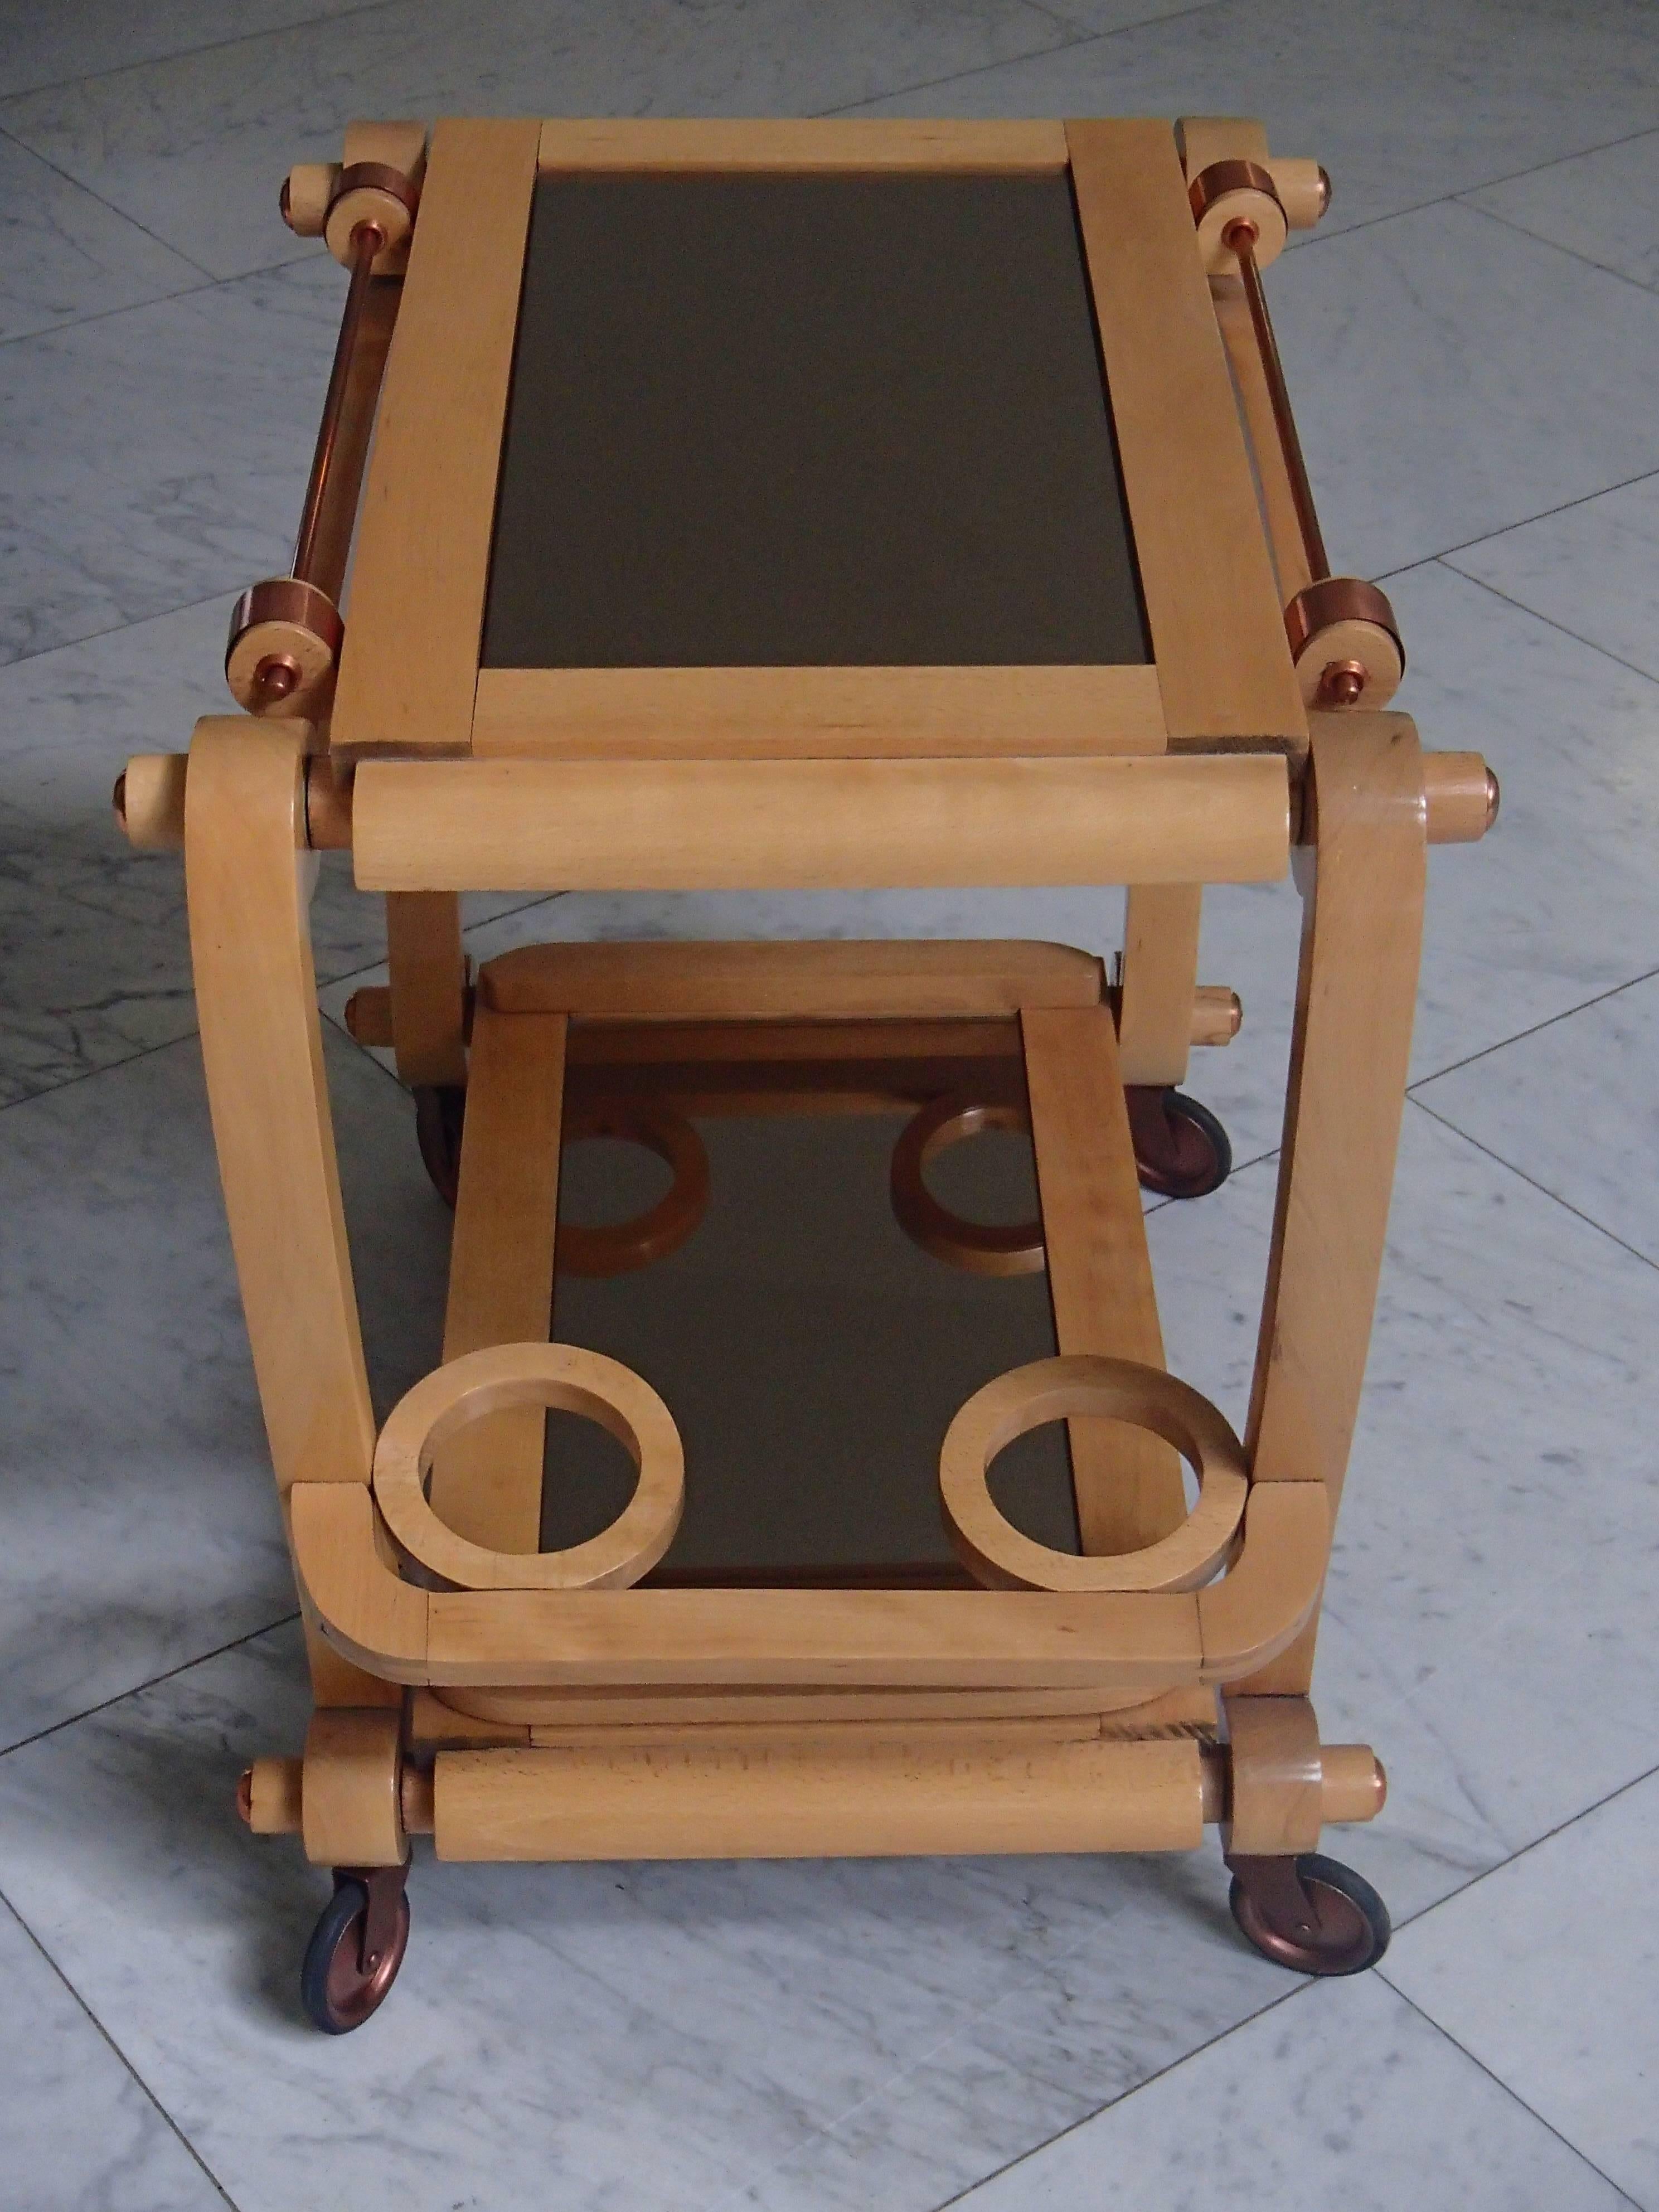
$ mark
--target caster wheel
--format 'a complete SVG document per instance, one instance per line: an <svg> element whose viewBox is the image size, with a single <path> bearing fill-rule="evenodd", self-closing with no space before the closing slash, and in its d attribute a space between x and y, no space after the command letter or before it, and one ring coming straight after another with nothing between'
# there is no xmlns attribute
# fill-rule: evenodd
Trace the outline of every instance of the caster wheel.
<svg viewBox="0 0 1659 2212"><path fill-rule="evenodd" d="M1387 1910L1375 1889L1353 1870L1321 1854L1304 1854L1293 1861L1295 1880L1313 1913L1301 1928L1291 1924L1298 1910L1290 1882L1291 1860L1256 1863L1279 1870L1276 1878L1264 1882L1256 1874L1235 1872L1229 1899L1234 1920L1246 1937L1265 1957L1292 1971L1316 1976L1340 1976L1358 1973L1377 1963L1388 1948L1392 1929Z"/></svg>
<svg viewBox="0 0 1659 2212"><path fill-rule="evenodd" d="M453 1211L456 1203L466 1092L462 1086L416 1086L416 1136L421 1156L434 1189Z"/></svg>
<svg viewBox="0 0 1659 2212"><path fill-rule="evenodd" d="M361 1875L337 1873L334 1893L319 1917L307 1948L300 1972L302 2008L313 2025L326 2034L343 2034L361 2026L381 2004L395 1980L407 1947L410 1921L409 1901L402 1885L402 1869L393 1869L398 1893L381 1900L380 1948L365 1953L365 1938L369 1934L370 1881Z"/></svg>
<svg viewBox="0 0 1659 2212"><path fill-rule="evenodd" d="M1198 1198L1215 1191L1227 1179L1232 1163L1231 1146L1224 1125L1206 1106L1172 1087L1129 1086L1125 1090L1139 1184L1159 1195L1181 1199Z"/></svg>

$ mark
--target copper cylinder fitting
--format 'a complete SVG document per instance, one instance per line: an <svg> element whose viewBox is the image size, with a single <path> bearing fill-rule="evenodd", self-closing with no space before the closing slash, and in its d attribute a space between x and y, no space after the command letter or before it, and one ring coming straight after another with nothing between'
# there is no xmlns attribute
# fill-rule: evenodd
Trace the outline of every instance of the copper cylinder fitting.
<svg viewBox="0 0 1659 2212"><path fill-rule="evenodd" d="M1249 160L1224 160L1208 164L1191 181L1188 193L1206 272L1213 276L1235 274L1236 246L1229 242L1228 234L1239 226L1249 229L1249 242L1258 266L1268 265L1285 247L1290 222L1270 171Z"/></svg>
<svg viewBox="0 0 1659 2212"><path fill-rule="evenodd" d="M383 163L365 161L350 164L340 171L322 225L323 234L336 258L349 269L356 262L360 234L367 224L378 233L370 269L374 273L410 240L418 210L420 187L401 171Z"/></svg>
<svg viewBox="0 0 1659 2212"><path fill-rule="evenodd" d="M1325 708L1381 708L1395 694L1407 665L1395 617L1388 597L1375 585L1356 577L1316 577L1291 599L1285 612L1286 635L1304 702L1310 707Z"/></svg>
<svg viewBox="0 0 1659 2212"><path fill-rule="evenodd" d="M327 711L344 629L339 613L327 593L297 576L266 579L242 593L233 610L225 656L225 675L231 694L247 712L260 716L315 719Z"/></svg>

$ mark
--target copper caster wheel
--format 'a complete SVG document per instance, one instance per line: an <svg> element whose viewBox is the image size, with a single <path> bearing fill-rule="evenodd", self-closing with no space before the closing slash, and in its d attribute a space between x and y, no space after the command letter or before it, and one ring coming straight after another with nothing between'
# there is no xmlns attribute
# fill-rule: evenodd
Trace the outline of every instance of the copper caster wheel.
<svg viewBox="0 0 1659 2212"><path fill-rule="evenodd" d="M1139 1182L1143 1188L1162 1196L1188 1200L1211 1194L1225 1182L1232 1164L1231 1145L1223 1124L1206 1107L1173 1087L1127 1086L1126 1098Z"/></svg>
<svg viewBox="0 0 1659 2212"><path fill-rule="evenodd" d="M306 1950L301 1973L301 2003L312 2023L325 2033L343 2034L359 2027L381 2004L394 1982L406 1951L410 1922L409 1901L403 1886L404 1869L374 1869L368 1874L336 1870L334 1893L319 1917ZM380 1899L381 1927L373 1932L378 1948L367 1949L371 1918L371 1884L396 1884L396 1896Z"/></svg>
<svg viewBox="0 0 1659 2212"><path fill-rule="evenodd" d="M1273 1962L1304 1974L1330 1977L1356 1974L1376 1964L1386 1952L1392 1931L1388 1911L1377 1893L1355 1871L1320 1854L1304 1854L1294 1860L1257 1863L1273 1866L1274 1875L1265 1882L1251 1871L1235 1871L1229 1902L1236 1923L1255 1948ZM1311 1909L1310 1925L1288 1925L1296 1907L1292 1881Z"/></svg>
<svg viewBox="0 0 1659 2212"><path fill-rule="evenodd" d="M466 1092L462 1085L416 1086L413 1092L416 1112L416 1137L421 1156L434 1189L452 1211L456 1204Z"/></svg>

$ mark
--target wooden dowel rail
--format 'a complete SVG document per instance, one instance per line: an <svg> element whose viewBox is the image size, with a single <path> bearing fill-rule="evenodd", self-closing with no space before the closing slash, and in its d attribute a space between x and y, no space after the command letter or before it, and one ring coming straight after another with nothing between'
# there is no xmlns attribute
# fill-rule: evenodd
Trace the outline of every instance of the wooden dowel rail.
<svg viewBox="0 0 1659 2212"><path fill-rule="evenodd" d="M115 785L112 801L118 825L136 849L174 851L183 847L187 754L161 753L133 755ZM1423 761L1427 842L1431 844L1476 842L1496 820L1499 801L1498 781L1480 755L1471 752L1425 752ZM308 843L313 850L349 849L353 847L354 782L338 774L326 757L313 755L306 763L306 821ZM1237 1033L1242 1016L1236 995L1223 986L1200 987L1193 1008L1193 1044L1224 1044ZM391 1045L389 1004L382 989L373 986L356 994L356 1017L347 1016L354 1035L364 1045ZM1191 767L1192 756L1178 763L1089 763L1087 769ZM433 769L424 764L377 764L373 775L428 775ZM487 774L482 764L444 763L443 768L464 775ZM447 866L442 883L421 888L451 888L458 871ZM441 817L425 834L441 839ZM541 763L513 763L514 775Z"/></svg>
<svg viewBox="0 0 1659 2212"><path fill-rule="evenodd" d="M360 889L461 890L863 888L1279 880L1288 868L1290 805L1286 764L1277 754L1120 758L629 762L616 763L519 760L362 763L356 781L353 844Z"/></svg>
<svg viewBox="0 0 1659 2212"><path fill-rule="evenodd" d="M807 1746L831 1753L830 1782L799 1797L800 1781L817 1765L786 1748L766 1723L617 1728L570 1729L559 1749L525 1748L510 1761L475 1751L439 1752L431 1768L405 1763L398 1785L404 1831L438 1836L439 1855L467 1857L781 1856L930 1850L1184 1849L1231 1815L1228 1748L1193 1741L1124 1742L1095 1735L1089 1717L1060 1728L1052 1721L913 1721L867 1745L856 1740L866 1723L791 1724ZM1322 1823L1358 1824L1376 1818L1386 1801L1386 1773L1369 1745L1319 1746ZM237 1798L242 1820L259 1835L301 1832L305 1761L267 1756L243 1772ZM954 1825L963 1802L975 1808L975 1835L966 1840ZM867 1791L880 1799L880 1837L869 1834Z"/></svg>

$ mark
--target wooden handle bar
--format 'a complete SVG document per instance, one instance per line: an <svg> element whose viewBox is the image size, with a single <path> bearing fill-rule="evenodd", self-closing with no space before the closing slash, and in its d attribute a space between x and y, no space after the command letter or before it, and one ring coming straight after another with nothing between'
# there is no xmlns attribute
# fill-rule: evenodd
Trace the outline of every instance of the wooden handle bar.
<svg viewBox="0 0 1659 2212"><path fill-rule="evenodd" d="M187 753L133 755L115 785L112 800L117 821L130 843L141 851L183 848ZM1428 843L1474 842L1498 817L1498 781L1479 753L1425 752L1423 762ZM327 758L318 755L307 763L307 841L313 849L345 849L353 847L354 787L339 780ZM1225 1044L1237 1033L1241 1018L1236 995L1223 987L1200 987L1194 1006L1192 1042L1196 1045ZM1207 768L1241 765L1240 756L1221 760L1185 756L1178 762L1019 763L1005 765L1060 769ZM482 763L387 764L359 769L360 777L422 777L447 771L470 776L489 773ZM373 988L360 993L364 1043L379 1043L382 1019ZM401 799L380 817L379 836L388 842L398 839L410 811ZM448 865L441 883L422 888L479 887L455 865ZM565 772L561 764L490 763L513 771ZM424 842L442 843L442 816L419 834ZM923 769L978 767L979 763L897 763ZM368 880L359 869L359 882L368 888L406 888ZM488 841L488 825L474 823L468 835ZM773 764L838 769L840 763ZM925 879L942 884L951 879L940 872ZM1048 876L1034 880L1066 881L1064 877Z"/></svg>
<svg viewBox="0 0 1659 2212"><path fill-rule="evenodd" d="M1276 755L1124 758L732 761L591 763L514 760L362 764L357 772L353 840L358 885L371 890L816 888L1260 881L1280 878L1288 866L1290 816L1286 763Z"/></svg>

